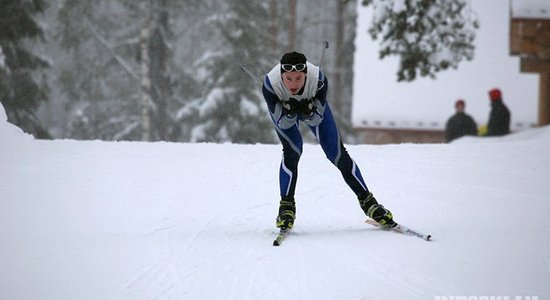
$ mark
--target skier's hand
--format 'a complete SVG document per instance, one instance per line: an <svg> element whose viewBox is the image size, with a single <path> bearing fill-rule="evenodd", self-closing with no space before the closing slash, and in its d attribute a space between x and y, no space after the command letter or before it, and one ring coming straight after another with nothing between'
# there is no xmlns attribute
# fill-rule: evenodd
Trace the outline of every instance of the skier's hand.
<svg viewBox="0 0 550 300"><path fill-rule="evenodd" d="M289 100L281 102L283 109L283 113L290 116L294 115L297 113L299 113L299 101L293 98L289 98Z"/></svg>
<svg viewBox="0 0 550 300"><path fill-rule="evenodd" d="M296 114L300 114L306 118L312 116L317 110L315 103L316 98L304 99L299 101L294 98L290 98L286 101L282 101L283 113L291 116Z"/></svg>
<svg viewBox="0 0 550 300"><path fill-rule="evenodd" d="M299 102L298 110L300 114L301 114L305 117L311 117L313 113L317 111L317 106L316 108L315 102L316 98L312 98L308 99L304 99Z"/></svg>

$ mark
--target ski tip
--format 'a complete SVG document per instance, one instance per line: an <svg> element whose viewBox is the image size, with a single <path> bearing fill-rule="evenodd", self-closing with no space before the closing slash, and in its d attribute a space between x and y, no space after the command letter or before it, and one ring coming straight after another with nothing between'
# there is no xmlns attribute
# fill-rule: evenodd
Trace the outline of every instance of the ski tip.
<svg viewBox="0 0 550 300"><path fill-rule="evenodd" d="M377 222L372 219L366 219L364 223L365 223L377 226L379 225Z"/></svg>

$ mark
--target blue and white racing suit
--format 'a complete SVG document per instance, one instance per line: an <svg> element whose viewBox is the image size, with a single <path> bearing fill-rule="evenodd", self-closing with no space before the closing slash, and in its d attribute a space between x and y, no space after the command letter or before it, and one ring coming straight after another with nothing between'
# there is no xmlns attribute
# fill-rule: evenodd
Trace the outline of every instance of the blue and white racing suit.
<svg viewBox="0 0 550 300"><path fill-rule="evenodd" d="M302 153L303 147L302 137L299 130L299 122L301 121L309 127L319 142L327 158L340 170L345 181L358 197L364 197L369 191L356 164L349 155L341 140L339 132L335 122L329 105L326 98L328 86L327 79L318 67L308 62L307 67L307 76L303 89L296 95L292 95L284 85L281 76L280 63L276 66L265 76L262 89L276 132L283 146L283 157L280 167L279 174L280 194L283 199L289 199L294 197L298 171L298 163ZM311 116L307 118L299 114L288 115L283 112L282 101L288 101L290 97L299 101L314 98L317 111Z"/></svg>

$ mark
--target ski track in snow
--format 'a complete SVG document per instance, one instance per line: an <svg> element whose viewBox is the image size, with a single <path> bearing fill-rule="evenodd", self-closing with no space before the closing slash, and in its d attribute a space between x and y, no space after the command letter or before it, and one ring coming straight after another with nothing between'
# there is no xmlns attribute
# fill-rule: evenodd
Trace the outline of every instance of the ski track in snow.
<svg viewBox="0 0 550 300"><path fill-rule="evenodd" d="M319 146L305 144L296 194L297 214L295 228L280 247L270 245L276 235L275 220L278 203L278 167L280 160L280 145L261 145L79 142L75 141L35 141L12 130L4 130L0 121L0 136L5 141L0 152L0 299L431 299L438 295L535 295L542 299L550 297L549 205L550 127L497 139L462 139L450 145L423 145L349 146L348 150L361 168L368 185L379 201L392 211L398 222L434 236L431 242L380 230L363 223L365 217L355 197L344 183L338 170L327 160Z"/></svg>
<svg viewBox="0 0 550 300"><path fill-rule="evenodd" d="M145 295L151 299L161 299L166 297L172 293L176 296L185 290L182 283L189 274L180 274L175 265L178 260L185 256L186 251L191 248L196 241L198 237L203 231L216 217L215 215L205 223L197 228L183 244L182 249L174 249L170 244L169 240L171 237L168 233L162 234L158 244L162 244L162 258L158 261L147 267L134 278L130 282L123 290L123 294L129 291L139 291L135 296ZM179 225L170 225L153 229L152 234L156 235L161 232L168 231L175 229Z"/></svg>

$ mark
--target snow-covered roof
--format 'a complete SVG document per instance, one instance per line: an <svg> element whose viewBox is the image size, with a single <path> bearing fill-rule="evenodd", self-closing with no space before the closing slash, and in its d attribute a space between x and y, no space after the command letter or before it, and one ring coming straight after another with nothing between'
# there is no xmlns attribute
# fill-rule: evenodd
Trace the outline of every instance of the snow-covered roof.
<svg viewBox="0 0 550 300"><path fill-rule="evenodd" d="M512 18L522 18L545 19L550 19L550 0L511 0L511 12Z"/></svg>

